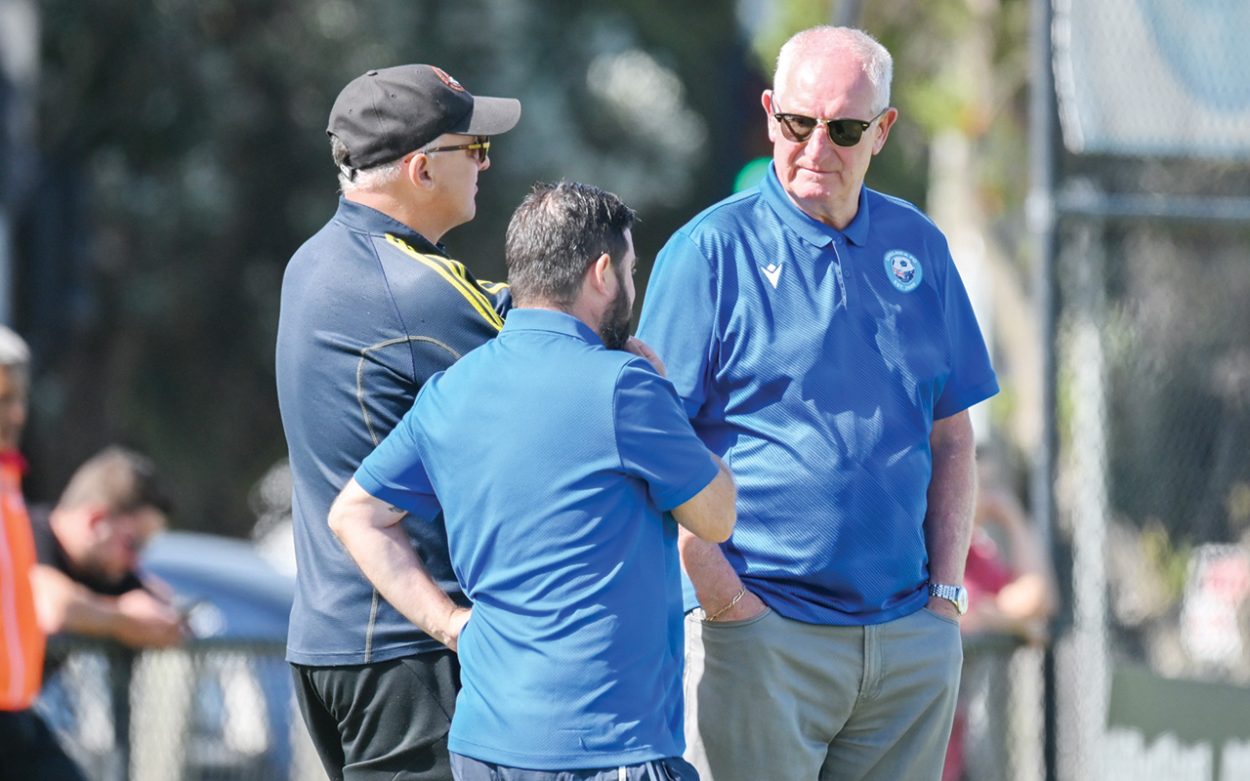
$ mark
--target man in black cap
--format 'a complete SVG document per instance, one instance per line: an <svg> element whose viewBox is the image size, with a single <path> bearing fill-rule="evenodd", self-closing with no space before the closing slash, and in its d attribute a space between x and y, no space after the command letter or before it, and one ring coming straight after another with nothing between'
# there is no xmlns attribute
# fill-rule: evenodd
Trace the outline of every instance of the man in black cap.
<svg viewBox="0 0 1250 781"><path fill-rule="evenodd" d="M345 86L332 108L327 130L343 193L335 216L294 254L284 275L276 355L277 390L293 476L293 513L298 575L287 643L301 709L323 763L331 779L451 779L446 740L460 675L452 637L433 638L417 630L375 591L328 529L330 504L364 458L397 424L426 380L498 333L511 299L505 286L476 281L463 264L448 257L439 241L448 230L474 218L478 174L489 167L490 137L511 130L522 112L517 99L475 97L445 71L427 64L371 70ZM449 563L441 517L433 523L409 519L394 527L391 545L417 548L431 577L457 602L465 605Z"/></svg>

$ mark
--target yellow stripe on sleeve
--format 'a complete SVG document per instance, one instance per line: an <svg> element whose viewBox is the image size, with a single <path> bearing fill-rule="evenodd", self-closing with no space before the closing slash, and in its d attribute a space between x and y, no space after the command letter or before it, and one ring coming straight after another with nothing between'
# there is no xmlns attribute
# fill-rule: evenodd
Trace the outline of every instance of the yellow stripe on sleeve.
<svg viewBox="0 0 1250 781"><path fill-rule="evenodd" d="M491 325L497 330L501 330L503 326L502 318L496 313L486 297L463 278L447 267L438 256L426 255L418 252L403 240L388 233L386 237L387 241L401 250L414 259L435 271L466 299L475 310Z"/></svg>
<svg viewBox="0 0 1250 781"><path fill-rule="evenodd" d="M454 274L463 281L465 286L475 294L479 296L483 304L492 309L493 309L493 303L483 295L484 288L479 281L477 284L469 281L466 267L462 262L440 256L430 255L426 255L429 259L440 263L446 267ZM487 291L493 294L494 291Z"/></svg>

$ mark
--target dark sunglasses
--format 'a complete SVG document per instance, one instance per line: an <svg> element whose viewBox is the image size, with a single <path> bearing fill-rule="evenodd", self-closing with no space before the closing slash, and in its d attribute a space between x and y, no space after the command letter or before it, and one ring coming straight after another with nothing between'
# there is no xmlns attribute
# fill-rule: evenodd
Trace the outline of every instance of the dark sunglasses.
<svg viewBox="0 0 1250 781"><path fill-rule="evenodd" d="M806 143L818 125L824 125L831 141L840 147L852 147L858 144L866 130L890 108L888 106L868 121L847 118L829 119L820 119L808 116L777 111L773 115L779 124L783 135L789 142ZM773 103L774 107L779 107L774 96Z"/></svg>
<svg viewBox="0 0 1250 781"><path fill-rule="evenodd" d="M480 164L485 163L488 156L491 143L488 137L478 135L472 143L436 147L419 150L421 152L427 154L450 151L466 150L472 152L476 160Z"/></svg>

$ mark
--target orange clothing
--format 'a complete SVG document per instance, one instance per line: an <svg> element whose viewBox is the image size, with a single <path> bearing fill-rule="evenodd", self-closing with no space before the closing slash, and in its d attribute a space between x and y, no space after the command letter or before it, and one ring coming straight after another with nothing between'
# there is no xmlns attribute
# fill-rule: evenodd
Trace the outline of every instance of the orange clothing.
<svg viewBox="0 0 1250 781"><path fill-rule="evenodd" d="M0 520L3 526L3 537L0 541L0 710L7 711L23 710L31 706L40 688L44 658L45 638L37 622L30 573L37 562L28 514L20 487L22 459L15 453L0 453Z"/></svg>

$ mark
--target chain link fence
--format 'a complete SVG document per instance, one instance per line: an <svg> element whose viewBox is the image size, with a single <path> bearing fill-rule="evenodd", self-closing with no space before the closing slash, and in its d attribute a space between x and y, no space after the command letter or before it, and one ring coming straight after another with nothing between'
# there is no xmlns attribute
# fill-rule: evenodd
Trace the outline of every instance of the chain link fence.
<svg viewBox="0 0 1250 781"><path fill-rule="evenodd" d="M326 777L297 710L282 643L198 640L182 648L134 653L113 644L78 638L56 638L51 648L56 671L48 677L37 707L90 781L324 781ZM1042 778L1041 736L1041 650L1002 635L982 635L966 643L961 718L966 777L991 781L1031 781Z"/></svg>
<svg viewBox="0 0 1250 781"><path fill-rule="evenodd" d="M134 653L114 645L81 639L57 638L50 650L56 669L48 678L37 707L91 781L324 781L325 776L294 701L291 677L283 643L198 640L182 648Z"/></svg>
<svg viewBox="0 0 1250 781"><path fill-rule="evenodd" d="M1056 778L1217 781L1250 778L1250 306L1250 88L1250 49L1244 42L1250 7L1241 0L1180 3L1161 0L1054 1L1054 72L1066 156L1060 162L1058 193L1056 368L1057 421L1056 546L1067 608L1055 651Z"/></svg>
<svg viewBox="0 0 1250 781"><path fill-rule="evenodd" d="M1218 683L1250 704L1250 532L1250 294L1250 227L1236 222L1200 223L1084 216L1064 230L1061 253L1060 388L1059 533L1070 554L1071 621L1058 648L1061 778L1132 779L1250 779L1250 719L1232 728L1217 726L1242 708L1235 699L1214 719L1210 700L1193 714L1182 709L1168 682Z"/></svg>

